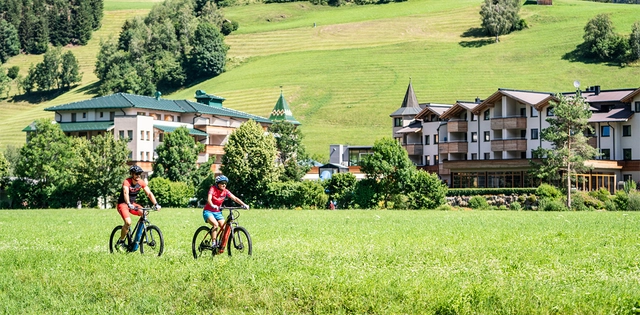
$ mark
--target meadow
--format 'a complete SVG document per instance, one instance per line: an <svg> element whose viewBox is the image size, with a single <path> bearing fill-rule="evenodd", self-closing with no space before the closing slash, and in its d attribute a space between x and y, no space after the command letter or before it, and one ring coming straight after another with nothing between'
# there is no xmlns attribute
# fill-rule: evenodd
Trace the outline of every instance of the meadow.
<svg viewBox="0 0 640 315"><path fill-rule="evenodd" d="M523 5L520 13L530 28L501 37L500 44L481 34L479 9L483 0L411 0L383 5L330 7L301 2L272 4L255 4L224 8L225 17L239 22L240 28L224 40L229 46L227 71L220 76L163 96L172 99L193 99L196 89L224 97L227 107L267 117L278 99L281 87L296 119L302 123L301 127L309 153L328 158L329 144L371 145L379 138L391 135L392 120L388 115L400 107L410 79L420 103L449 103L488 97L499 88L505 88L557 92L573 90L573 80L580 80L583 86L600 85L602 89L637 88L640 84L640 66L634 64L624 65L576 59L572 53L583 40L584 25L599 13L610 14L617 33L629 36L633 22L640 20L640 5L610 4L579 0L556 0L552 6ZM8 145L22 146L26 138L22 130L36 118L54 117L43 108L93 97L96 80L93 70L100 41L117 35L123 22L135 16L144 16L157 1L105 0L105 14L102 28L95 33L87 46L64 48L73 51L79 60L84 75L82 84L68 92L51 98L25 97L0 101L0 149ZM19 65L23 74L43 57L20 55L9 60L3 67Z"/></svg>
<svg viewBox="0 0 640 315"><path fill-rule="evenodd" d="M254 256L220 256L195 260L190 256L191 235L202 222L200 209L164 209L151 215L151 222L160 227L165 237L166 251L160 258L133 253L126 255L108 254L109 232L122 221L114 209L0 211L0 314L395 314L636 314L640 304L640 212L561 212L344 210L334 211L253 210L241 212L239 222L249 230L253 239Z"/></svg>

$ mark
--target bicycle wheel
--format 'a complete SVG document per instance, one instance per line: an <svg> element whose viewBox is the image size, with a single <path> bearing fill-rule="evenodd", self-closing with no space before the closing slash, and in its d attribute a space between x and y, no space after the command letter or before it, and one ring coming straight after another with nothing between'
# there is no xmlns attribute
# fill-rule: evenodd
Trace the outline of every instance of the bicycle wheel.
<svg viewBox="0 0 640 315"><path fill-rule="evenodd" d="M151 253L157 253L157 256L161 256L163 252L164 248L164 241L163 236L159 228L153 225L149 225L143 233L140 243L140 251L142 255L146 250Z"/></svg>
<svg viewBox="0 0 640 315"><path fill-rule="evenodd" d="M201 257L204 251L213 251L211 247L211 241L210 228L206 226L201 226L195 231L192 241L192 252L195 259Z"/></svg>
<svg viewBox="0 0 640 315"><path fill-rule="evenodd" d="M243 254L252 255L252 244L250 236L247 230L240 226L236 226L238 227L234 227L232 232L227 243L227 247L228 255L231 256L233 251L236 251L236 253Z"/></svg>
<svg viewBox="0 0 640 315"><path fill-rule="evenodd" d="M120 225L121 226L116 226L111 233L109 240L109 249L110 253L127 253L130 245L131 240L129 235L126 236L124 240L124 245L123 247L117 246L116 245L121 235L122 226Z"/></svg>

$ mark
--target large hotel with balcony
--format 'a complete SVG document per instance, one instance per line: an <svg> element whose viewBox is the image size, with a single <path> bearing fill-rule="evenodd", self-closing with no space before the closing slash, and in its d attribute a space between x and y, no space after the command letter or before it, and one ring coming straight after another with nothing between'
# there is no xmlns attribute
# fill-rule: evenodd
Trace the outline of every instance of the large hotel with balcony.
<svg viewBox="0 0 640 315"><path fill-rule="evenodd" d="M551 144L541 139L541 131L549 125L545 119L554 117L552 103L556 100L556 93L507 89L499 89L485 99L478 98L473 101L458 101L454 104L419 104L410 82L404 100L400 108L390 115L393 121L393 135L407 151L411 160L419 167L436 174L452 188L475 187L530 187L538 184L527 175L531 167L530 160L535 159L532 152L539 147L551 148ZM589 144L598 149L602 155L585 163L592 167L588 173L579 175L578 189L587 190L605 188L613 192L622 181L631 180L640 181L640 144L633 139L640 134L640 117L634 120L635 113L640 112L640 88L606 90L594 85L581 92L593 113L589 121L595 132L589 135ZM576 91L562 94L575 97Z"/></svg>

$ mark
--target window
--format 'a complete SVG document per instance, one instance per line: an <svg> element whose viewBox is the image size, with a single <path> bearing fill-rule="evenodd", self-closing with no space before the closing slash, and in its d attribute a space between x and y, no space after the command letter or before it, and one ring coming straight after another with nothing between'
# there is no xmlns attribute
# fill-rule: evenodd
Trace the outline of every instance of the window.
<svg viewBox="0 0 640 315"><path fill-rule="evenodd" d="M484 113L484 120L489 120L490 118L490 111L488 108Z"/></svg>
<svg viewBox="0 0 640 315"><path fill-rule="evenodd" d="M601 159L605 160L609 160L610 158L610 149L601 149L601 154L602 152Z"/></svg>
<svg viewBox="0 0 640 315"><path fill-rule="evenodd" d="M430 157L428 154L426 157L426 164L427 166L431 165L430 162Z"/></svg>
<svg viewBox="0 0 640 315"><path fill-rule="evenodd" d="M161 142L163 142L164 134L165 133L159 133L158 137L158 141Z"/></svg>
<svg viewBox="0 0 640 315"><path fill-rule="evenodd" d="M434 138L434 144L438 144L439 142L439 135L437 134L435 134L433 138Z"/></svg>
<svg viewBox="0 0 640 315"><path fill-rule="evenodd" d="M141 161L144 157L144 152L142 151L140 151L140 159Z"/></svg>
<svg viewBox="0 0 640 315"><path fill-rule="evenodd" d="M539 135L538 134L538 129L531 129L531 139L538 139Z"/></svg>
<svg viewBox="0 0 640 315"><path fill-rule="evenodd" d="M555 116L554 113L553 107L548 107L547 110L547 116Z"/></svg>
<svg viewBox="0 0 640 315"><path fill-rule="evenodd" d="M630 136L631 136L631 125L624 125L623 128L623 136L627 137Z"/></svg>
<svg viewBox="0 0 640 315"><path fill-rule="evenodd" d="M394 127L402 127L402 118L394 118Z"/></svg>
<svg viewBox="0 0 640 315"><path fill-rule="evenodd" d="M632 174L623 174L623 179L625 182L630 181L634 180L632 178Z"/></svg>
<svg viewBox="0 0 640 315"><path fill-rule="evenodd" d="M522 139L526 139L526 130L521 130L520 134L520 138Z"/></svg>
<svg viewBox="0 0 640 315"><path fill-rule="evenodd" d="M476 114L475 116L472 112L471 115L471 121L476 121L477 119Z"/></svg>
<svg viewBox="0 0 640 315"><path fill-rule="evenodd" d="M146 115L145 112L137 112L137 115L140 116L145 116Z"/></svg>
<svg viewBox="0 0 640 315"><path fill-rule="evenodd" d="M521 117L525 117L527 116L526 113L526 108L520 108L520 115Z"/></svg>
<svg viewBox="0 0 640 315"><path fill-rule="evenodd" d="M104 116L104 112L100 112L100 116L98 117L103 118Z"/></svg>
<svg viewBox="0 0 640 315"><path fill-rule="evenodd" d="M471 160L477 160L477 153L472 153L471 156Z"/></svg>
<svg viewBox="0 0 640 315"><path fill-rule="evenodd" d="M72 113L71 116L71 122L76 122L76 113Z"/></svg>
<svg viewBox="0 0 640 315"><path fill-rule="evenodd" d="M526 159L526 151L522 151L521 154L521 159Z"/></svg>
<svg viewBox="0 0 640 315"><path fill-rule="evenodd" d="M129 140L130 142L133 138L133 131L131 130L129 130L128 129L127 134Z"/></svg>
<svg viewBox="0 0 640 315"><path fill-rule="evenodd" d="M146 161L150 161L150 152L146 152Z"/></svg>
<svg viewBox="0 0 640 315"><path fill-rule="evenodd" d="M476 142L478 141L477 132L472 132L471 135L471 142Z"/></svg>
<svg viewBox="0 0 640 315"><path fill-rule="evenodd" d="M490 160L490 154L489 152L485 152L484 155L484 160Z"/></svg>
<svg viewBox="0 0 640 315"><path fill-rule="evenodd" d="M425 145L430 145L430 137L429 135L425 135Z"/></svg>
<svg viewBox="0 0 640 315"><path fill-rule="evenodd" d="M140 140L144 140L144 131L140 131Z"/></svg>
<svg viewBox="0 0 640 315"><path fill-rule="evenodd" d="M128 158L130 160L132 160L133 157L132 156L133 153L131 152L133 151L129 151Z"/></svg>
<svg viewBox="0 0 640 315"><path fill-rule="evenodd" d="M110 112L110 120L113 121L115 117L115 112Z"/></svg>
<svg viewBox="0 0 640 315"><path fill-rule="evenodd" d="M87 113L85 112L82 113L82 118L85 119L86 119Z"/></svg>
<svg viewBox="0 0 640 315"><path fill-rule="evenodd" d="M536 108L532 106L531 107L531 117L538 117L539 114Z"/></svg>
<svg viewBox="0 0 640 315"><path fill-rule="evenodd" d="M490 133L489 131L485 131L484 134L484 140L485 142L490 141Z"/></svg>
<svg viewBox="0 0 640 315"><path fill-rule="evenodd" d="M434 155L434 165L438 165L439 163L439 155Z"/></svg>
<svg viewBox="0 0 640 315"><path fill-rule="evenodd" d="M601 137L610 137L610 127L608 126L601 126Z"/></svg>
<svg viewBox="0 0 640 315"><path fill-rule="evenodd" d="M632 160L632 149L628 148L629 149L623 149L623 159L626 160Z"/></svg>
<svg viewBox="0 0 640 315"><path fill-rule="evenodd" d="M146 131L146 140L149 141L151 140L150 133L150 131Z"/></svg>
<svg viewBox="0 0 640 315"><path fill-rule="evenodd" d="M635 112L640 112L640 102L635 102Z"/></svg>
<svg viewBox="0 0 640 315"><path fill-rule="evenodd" d="M123 139L125 138L124 134L124 130L120 130L119 133L119 139Z"/></svg>

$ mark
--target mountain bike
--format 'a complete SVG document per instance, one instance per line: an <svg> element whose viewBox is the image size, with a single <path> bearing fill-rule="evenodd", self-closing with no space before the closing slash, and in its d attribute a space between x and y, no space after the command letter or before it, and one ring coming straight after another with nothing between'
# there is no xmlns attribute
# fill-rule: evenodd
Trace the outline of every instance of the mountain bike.
<svg viewBox="0 0 640 315"><path fill-rule="evenodd" d="M200 226L195 232L192 241L192 252L195 259L201 257L205 251L211 251L213 256L224 253L225 247L230 257L234 251L240 254L252 255L252 242L248 231L243 227L238 225L237 220L240 214L238 210L243 207L222 207L221 211L228 209L229 213L216 238L216 246L212 246L211 238L211 227L207 226Z"/></svg>
<svg viewBox="0 0 640 315"><path fill-rule="evenodd" d="M150 224L148 217L149 211L158 211L152 208L138 208L143 211L134 229L130 228L124 240L124 246L118 246L116 245L121 235L122 225L116 226L111 233L109 241L109 249L110 253L128 253L137 251L139 249L142 255L146 251L150 253L157 253L157 256L162 255L164 248L164 241L163 236L160 230L157 226Z"/></svg>

